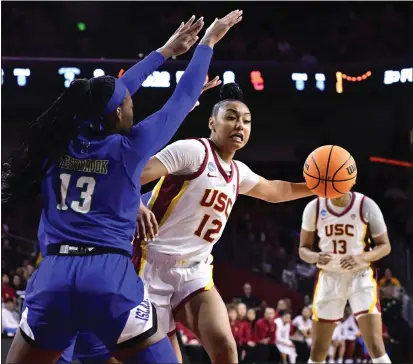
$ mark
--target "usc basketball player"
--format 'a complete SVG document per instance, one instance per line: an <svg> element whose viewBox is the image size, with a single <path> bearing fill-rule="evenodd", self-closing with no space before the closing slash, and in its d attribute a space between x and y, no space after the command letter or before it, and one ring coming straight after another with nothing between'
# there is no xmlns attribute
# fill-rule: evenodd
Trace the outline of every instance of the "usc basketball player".
<svg viewBox="0 0 413 364"><path fill-rule="evenodd" d="M386 353L382 337L382 326L377 284L370 263L376 261L389 254L391 249L386 226L381 210L373 200L357 192L349 192L341 197L333 199L318 198L310 202L304 210L301 232L299 254L301 259L309 263L316 264L320 268L313 298L313 309L314 321L312 331L312 343L310 359L309 363L321 363L325 360L336 324L342 320L345 307L348 300L371 356L373 363L392 363ZM317 233L319 240L318 246L321 252L317 253L312 250ZM370 233L376 247L371 249L368 238Z"/></svg>
<svg viewBox="0 0 413 364"><path fill-rule="evenodd" d="M161 178L150 195L148 206L155 216L159 224L159 234L151 241L141 243L136 250L135 260L138 273L144 281L156 306L160 321L169 334L179 359L182 359L175 333L175 321L179 321L196 334L214 363L234 363L238 362L236 345L232 335L225 304L214 286L212 278L212 259L211 252L214 244L219 240L239 193L274 203L302 198L313 194L304 183L293 183L282 181L270 181L254 173L243 163L233 160L236 151L244 147L248 141L251 130L251 112L242 99L242 91L236 83L228 83L221 88L221 101L214 106L209 120L210 138L178 141L168 146L152 158L145 168L140 181L144 184Z"/></svg>

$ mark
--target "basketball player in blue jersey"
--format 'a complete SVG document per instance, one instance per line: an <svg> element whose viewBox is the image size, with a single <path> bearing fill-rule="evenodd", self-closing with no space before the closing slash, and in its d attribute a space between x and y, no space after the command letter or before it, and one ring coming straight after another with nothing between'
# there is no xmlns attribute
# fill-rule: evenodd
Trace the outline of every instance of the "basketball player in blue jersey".
<svg viewBox="0 0 413 364"><path fill-rule="evenodd" d="M131 97L150 73L159 67L168 57L184 53L194 44L203 25L203 18L195 22L193 18L179 29L164 46L133 67L119 79L108 76L74 81L49 109L31 123L21 151L2 166L2 204L6 209L21 199L32 198L41 182L43 206L38 238L44 239L45 257L29 281L19 331L13 341L6 362L19 364L40 363L55 363L65 349L69 347L79 331L91 331L104 343L118 360L142 363L176 363L177 359L166 335L158 330L156 314L143 284L136 274L131 261L131 243L135 230L135 220L140 200L139 176L149 158L168 142L198 99L206 76L214 45L242 18L242 12L237 10L214 22L207 30L174 93L163 108L137 125L133 126L133 105Z"/></svg>

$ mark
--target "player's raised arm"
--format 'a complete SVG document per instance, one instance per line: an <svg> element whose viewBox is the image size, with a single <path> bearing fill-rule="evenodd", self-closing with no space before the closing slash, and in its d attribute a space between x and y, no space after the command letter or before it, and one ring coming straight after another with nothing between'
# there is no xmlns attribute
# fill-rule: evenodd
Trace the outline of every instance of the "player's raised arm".
<svg viewBox="0 0 413 364"><path fill-rule="evenodd" d="M151 52L148 56L136 64L121 76L120 79L128 90L131 96L137 91L149 75L157 69L169 58L184 53L193 45L191 36L196 37L197 32L201 30L200 20L193 25L195 18L193 15L186 24L182 23L164 46L155 51Z"/></svg>
<svg viewBox="0 0 413 364"><path fill-rule="evenodd" d="M125 146L139 154L143 158L152 156L157 151L161 149L172 137L182 122L195 105L201 93L212 56L214 46L227 32L231 27L239 22L242 18L242 11L237 10L229 14L225 17L215 21L207 30L195 52L193 57L173 94L163 108L134 127L130 133L125 137ZM196 35L191 38L192 45L197 39ZM201 20L199 24L203 24Z"/></svg>

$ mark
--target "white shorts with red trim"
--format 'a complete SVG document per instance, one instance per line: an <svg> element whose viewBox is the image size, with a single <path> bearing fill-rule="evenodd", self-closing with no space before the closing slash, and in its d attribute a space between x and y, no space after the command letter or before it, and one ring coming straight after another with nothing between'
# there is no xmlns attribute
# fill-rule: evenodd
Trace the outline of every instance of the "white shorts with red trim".
<svg viewBox="0 0 413 364"><path fill-rule="evenodd" d="M150 300L154 305L157 311L159 326L163 332L169 334L175 331L176 327L173 313L185 304L191 298L200 292L210 290L214 285L212 275L212 255L205 261L187 260L183 260L178 257L172 256L151 251L144 248L137 268L139 276L141 277L149 293Z"/></svg>
<svg viewBox="0 0 413 364"><path fill-rule="evenodd" d="M342 320L346 303L349 302L352 311L356 318L364 314L376 314L381 313L377 282L372 268L367 268L355 273L333 273L320 270L318 275L313 298L313 318L315 321L334 322L338 322Z"/></svg>

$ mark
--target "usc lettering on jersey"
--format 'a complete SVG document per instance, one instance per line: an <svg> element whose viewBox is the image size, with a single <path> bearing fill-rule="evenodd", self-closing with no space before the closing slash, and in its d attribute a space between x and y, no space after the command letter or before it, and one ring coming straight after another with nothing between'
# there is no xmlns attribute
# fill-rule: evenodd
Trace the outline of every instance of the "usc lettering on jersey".
<svg viewBox="0 0 413 364"><path fill-rule="evenodd" d="M348 206L340 213L334 211L331 207L331 201L324 198L318 198L317 203L317 214L316 220L317 234L319 238L319 247L322 252L343 255L356 255L360 254L364 251L370 250L370 241L368 227L368 223L364 221L362 212L365 196L359 193L352 192L351 200Z"/></svg>
<svg viewBox="0 0 413 364"><path fill-rule="evenodd" d="M194 175L169 175L161 179L153 190L148 206L156 216L159 226L158 238L146 245L146 249L157 252L187 259L203 260L208 258L214 245L220 238L238 194L239 182L239 172L235 161L232 162L230 175L228 176L223 169L216 153L207 139L198 139L204 145L206 152L205 158L200 168Z"/></svg>

